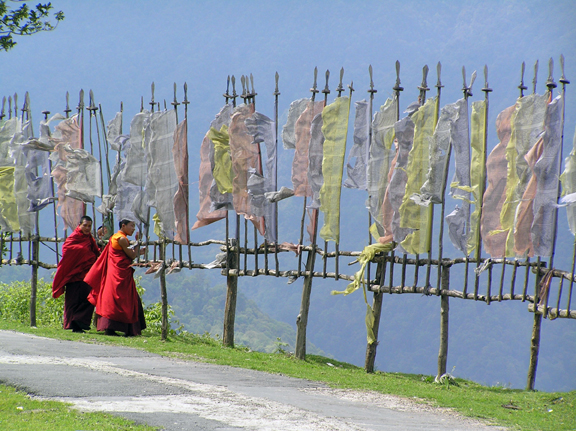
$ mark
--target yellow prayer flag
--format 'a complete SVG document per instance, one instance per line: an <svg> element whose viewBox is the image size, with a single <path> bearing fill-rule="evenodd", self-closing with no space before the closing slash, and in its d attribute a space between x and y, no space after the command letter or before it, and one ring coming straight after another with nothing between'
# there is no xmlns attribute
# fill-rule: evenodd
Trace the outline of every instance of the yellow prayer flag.
<svg viewBox="0 0 576 431"><path fill-rule="evenodd" d="M233 172L230 151L228 127L224 124L219 131L211 127L208 133L209 138L214 144L214 163L213 176L220 193L232 193L233 189Z"/></svg>

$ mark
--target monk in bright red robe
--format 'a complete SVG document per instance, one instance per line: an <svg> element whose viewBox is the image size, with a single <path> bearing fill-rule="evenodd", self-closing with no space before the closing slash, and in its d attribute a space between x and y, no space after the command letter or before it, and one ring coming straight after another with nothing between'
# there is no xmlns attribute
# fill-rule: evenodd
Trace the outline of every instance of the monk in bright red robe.
<svg viewBox="0 0 576 431"><path fill-rule="evenodd" d="M100 250L91 234L92 220L89 216L83 216L78 226L62 245L62 258L59 263L52 285L52 297L57 298L65 293L63 320L63 329L70 329L74 332L83 332L90 327L94 306L86 299L92 288L82 280L100 255Z"/></svg>
<svg viewBox="0 0 576 431"><path fill-rule="evenodd" d="M98 318L97 331L104 331L108 335L117 335L116 331L124 332L126 336L140 335L142 330L146 327L143 310L140 298L137 292L133 274L132 262L140 253L139 247L131 248L128 238L135 232L135 223L128 220L123 220L119 222L120 230L110 238L109 242L96 262L83 280L92 288L87 300L95 306Z"/></svg>

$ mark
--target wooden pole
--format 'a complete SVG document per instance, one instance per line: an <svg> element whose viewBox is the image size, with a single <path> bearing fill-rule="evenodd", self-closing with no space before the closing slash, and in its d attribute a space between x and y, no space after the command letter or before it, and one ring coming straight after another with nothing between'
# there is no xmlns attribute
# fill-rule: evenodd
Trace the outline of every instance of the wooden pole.
<svg viewBox="0 0 576 431"><path fill-rule="evenodd" d="M167 339L169 326L168 317L168 306L167 291L165 275L166 247L166 243L165 239L159 244L159 256L162 263L162 268L160 274L161 307L162 314L161 335L161 340L164 341Z"/></svg>
<svg viewBox="0 0 576 431"><path fill-rule="evenodd" d="M30 308L30 327L37 327L36 318L37 289L38 272L39 250L39 211L36 211L36 234L32 243L32 264L31 285Z"/></svg>
<svg viewBox="0 0 576 431"><path fill-rule="evenodd" d="M314 209L313 213L314 221L313 235L311 249L308 253L306 265L306 272L303 285L300 312L297 317L296 321L297 329L297 333L295 349L295 357L303 361L306 357L306 335L307 325L310 303L310 299L313 277L316 254L317 231L318 217L318 209ZM317 88L317 67L314 70L314 80L313 87L309 90L312 92L311 101L312 111L314 108L315 96L319 91ZM306 198L305 196L303 215L301 228L300 246L303 240L304 218L306 211ZM323 92L325 96L325 107L329 91L328 86L329 70L326 73L326 86ZM298 275L300 274L300 265L301 253L299 258Z"/></svg>
<svg viewBox="0 0 576 431"><path fill-rule="evenodd" d="M240 217L236 213L236 238L228 238L233 247L227 246L227 290L224 314L223 331L223 337L222 342L225 347L234 347L234 334L235 314L237 298L238 273L240 257L239 256L240 232ZM233 74L231 78L232 86L232 93L231 97L226 90L226 103L231 98L233 107L236 107L236 100L237 94L235 88L235 78ZM229 270L235 270L233 276Z"/></svg>
<svg viewBox="0 0 576 431"><path fill-rule="evenodd" d="M438 378L446 373L448 348L448 335L449 313L449 296L441 294L441 308L440 331L440 342L438 360ZM449 291L450 266L447 266L442 268L441 277L442 291Z"/></svg>
<svg viewBox="0 0 576 431"><path fill-rule="evenodd" d="M378 336L381 313L383 298L383 294L379 288L378 291L373 294L373 303L372 307L374 319L374 323L372 329L375 338L375 342L367 344L365 362L365 371L368 373L374 373L374 367L378 342ZM381 286L383 284L385 277L386 262L379 262L376 271L376 278Z"/></svg>
<svg viewBox="0 0 576 431"><path fill-rule="evenodd" d="M237 282L238 284L237 270L233 276L230 272L227 276L227 291L224 317L223 340L223 345L227 347L234 347L234 328L237 293ZM233 251L227 254L227 267L233 270L238 268L238 257L236 251L232 250ZM232 248L238 247L238 243L236 239L232 238L230 240L233 246Z"/></svg>

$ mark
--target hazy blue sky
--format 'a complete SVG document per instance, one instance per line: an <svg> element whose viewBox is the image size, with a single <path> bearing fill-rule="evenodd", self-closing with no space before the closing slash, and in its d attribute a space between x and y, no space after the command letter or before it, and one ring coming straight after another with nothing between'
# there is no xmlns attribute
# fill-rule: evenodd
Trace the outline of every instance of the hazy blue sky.
<svg viewBox="0 0 576 431"><path fill-rule="evenodd" d="M557 83L560 77L559 55L566 56L566 77L576 82L576 1L487 0L483 1L200 1L100 1L52 0L55 10L63 10L66 18L55 31L18 39L18 45L8 53L0 53L0 96L30 91L36 131L41 111L63 112L66 90L71 93L71 108L77 107L79 89L94 90L97 105L101 103L106 121L111 120L123 100L127 122L140 108L140 97L144 95L145 107L150 99L150 83L156 83L156 100L172 101L174 81L178 86L178 99L182 101L184 81L188 83L189 115L190 178L197 178L197 161L194 157L211 120L222 105L227 75L254 74L258 110L269 116L273 115L274 72L280 73L280 127L291 100L309 96L314 66L318 66L320 86L325 69L331 70L330 89L335 90L339 68L345 67L344 84L354 81L353 101L365 98L369 82L367 67L372 63L376 90L375 107L384 103L395 82L395 60L401 61L402 109L416 98L424 64L431 68L427 84L435 90L437 61L442 61L442 106L461 97L462 80L461 67L466 66L468 82L472 71L478 70L472 101L483 98L483 67L488 64L490 85L494 90L490 95L489 150L497 144L494 122L498 112L514 103L519 94L520 65L526 61L525 82L531 93L534 61L540 60L537 92L544 93L550 56L555 60L554 77ZM576 121L576 99L573 86L568 86L566 108L565 155L571 147ZM571 254L572 235L561 235L558 250L564 259ZM291 153L280 151L281 171L288 172ZM197 191L191 184L191 219L197 211ZM363 193L355 198L364 219ZM194 240L206 239L206 232L196 230ZM368 235L361 234L363 239L353 246L359 249ZM574 321L550 323L554 325L573 325Z"/></svg>

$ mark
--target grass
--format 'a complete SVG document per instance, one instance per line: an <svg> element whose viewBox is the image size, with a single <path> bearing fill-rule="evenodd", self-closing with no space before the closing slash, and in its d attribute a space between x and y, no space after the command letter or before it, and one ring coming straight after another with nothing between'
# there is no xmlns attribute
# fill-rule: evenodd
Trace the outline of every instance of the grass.
<svg viewBox="0 0 576 431"><path fill-rule="evenodd" d="M46 431L101 430L120 430L149 431L157 429L149 426L136 425L132 422L119 417L100 413L82 413L72 409L66 403L47 401L39 401L29 397L26 393L4 385L0 385L0 428L4 431L27 431L36 429Z"/></svg>
<svg viewBox="0 0 576 431"><path fill-rule="evenodd" d="M32 328L23 324L0 320L0 329L9 329L58 339L132 347L170 357L187 360L225 365L262 371L327 383L330 387L373 391L405 397L436 406L450 408L467 417L481 419L488 423L508 427L514 430L576 430L576 391L561 393L549 393L534 391L515 390L499 387L485 387L474 382L461 379L447 380L442 384L435 383L432 376L378 372L368 375L362 368L320 356L308 355L306 361L300 361L285 353L272 354L252 351L244 347L224 348L219 341L206 336L187 334L172 336L164 343L158 334L146 331L140 338L106 337L93 330L83 334L77 334L52 327Z"/></svg>

